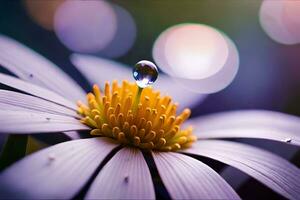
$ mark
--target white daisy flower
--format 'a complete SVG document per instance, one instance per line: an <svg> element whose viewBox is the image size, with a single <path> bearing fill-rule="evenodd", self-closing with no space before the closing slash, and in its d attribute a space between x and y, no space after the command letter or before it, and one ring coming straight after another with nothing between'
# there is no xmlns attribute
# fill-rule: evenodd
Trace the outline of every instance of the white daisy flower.
<svg viewBox="0 0 300 200"><path fill-rule="evenodd" d="M123 81L121 85L116 82L106 83L102 92L97 85L93 85L93 92L86 95L80 86L66 74L52 63L26 47L11 39L0 36L0 62L5 68L19 77L20 79L0 73L0 83L18 91L0 90L0 134L10 133L25 134L63 132L89 130L91 135L96 137L85 139L78 139L58 144L29 155L6 169L0 175L0 198L58 199L71 199L83 192L86 199L155 199L156 193L148 163L153 161L165 188L172 199L239 199L238 195L228 183L210 167L189 155L198 155L214 159L236 168L248 174L276 192L289 199L297 199L300 195L300 170L285 159L262 149L241 143L223 140L223 138L254 138L278 141L290 145L300 146L300 121L299 117L270 111L242 111L226 112L187 120L191 110L180 107L173 103L171 95L184 107L197 102L199 95L175 87L168 77L162 75L155 87L169 92L170 96L162 96L159 91L148 87L143 90L133 83ZM115 79L121 81L128 78L131 74L126 68L119 68L117 63L89 56L74 55L71 60L92 84L103 86L105 81ZM185 119L193 128L183 126ZM177 107L182 113L176 114Z"/></svg>

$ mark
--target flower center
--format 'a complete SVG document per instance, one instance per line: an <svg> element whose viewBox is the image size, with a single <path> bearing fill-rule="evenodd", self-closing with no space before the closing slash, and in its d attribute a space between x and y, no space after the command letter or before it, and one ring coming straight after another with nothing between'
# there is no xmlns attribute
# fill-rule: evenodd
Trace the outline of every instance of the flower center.
<svg viewBox="0 0 300 200"><path fill-rule="evenodd" d="M96 136L103 136L112 138L126 145L131 145L142 149L164 151L174 151L188 147L197 139L192 133L192 128L190 127L184 130L180 129L181 124L190 116L190 109L185 109L180 115L176 116L177 104L174 104L169 96L160 96L160 91L154 91L150 86L142 90L135 84L125 81L119 86L117 81L113 81L112 86L108 83L105 84L104 95L96 84L93 87L93 93L87 94L87 98L88 106L78 101L78 112L82 117L81 122L92 128L91 135Z"/></svg>

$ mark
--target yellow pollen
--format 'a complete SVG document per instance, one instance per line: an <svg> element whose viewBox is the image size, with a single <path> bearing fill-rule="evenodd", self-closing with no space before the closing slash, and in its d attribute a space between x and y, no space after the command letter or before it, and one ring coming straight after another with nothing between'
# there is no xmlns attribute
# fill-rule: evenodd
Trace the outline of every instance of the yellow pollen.
<svg viewBox="0 0 300 200"><path fill-rule="evenodd" d="M192 128L190 127L184 130L179 129L183 122L188 119L191 113L190 109L186 109L176 117L177 104L173 104L171 97L167 96L161 96L159 92L155 91L150 87L140 90L136 84L125 81L119 86L117 81L113 81L112 86L108 83L105 84L104 92L102 93L97 85L93 85L93 92L87 94L87 105L78 101L78 112L82 117L81 122L92 128L91 135L108 137L112 138L125 145L131 145L142 149L162 151L177 151L177 150L190 147L192 143L196 141L196 136L192 134Z"/></svg>

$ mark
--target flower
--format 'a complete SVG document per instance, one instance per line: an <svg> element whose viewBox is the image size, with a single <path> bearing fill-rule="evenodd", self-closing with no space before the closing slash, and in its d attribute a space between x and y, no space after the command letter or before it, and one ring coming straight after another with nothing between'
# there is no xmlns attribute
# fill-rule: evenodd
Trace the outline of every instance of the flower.
<svg viewBox="0 0 300 200"><path fill-rule="evenodd" d="M124 80L121 88L114 80L111 91L108 83L105 84L104 96L102 96L99 87L94 84L93 89L94 93L87 94L88 106L78 101L78 113L83 117L82 122L92 128L91 135L113 138L122 144L134 146L141 149L163 151L174 151L188 147L198 139L193 135L191 127L185 130L180 129L180 125L189 117L191 112L189 109L185 109L179 116L175 117L176 113L177 105L171 102L171 97L161 97L158 91L154 92L150 87L143 90L134 83L130 83ZM132 98L136 96L134 100Z"/></svg>
<svg viewBox="0 0 300 200"><path fill-rule="evenodd" d="M49 198L71 199L86 189L85 198L148 199L155 199L155 190L149 168L146 159L153 159L157 170L163 183L171 198L178 199L239 199L238 195L224 179L210 167L189 155L198 155L217 160L234 167L248 174L283 196L289 199L297 199L300 194L300 170L286 160L274 154L256 147L236 142L221 140L223 138L255 138L279 141L291 145L300 146L300 139L298 132L300 128L300 117L269 111L242 111L226 112L219 114L187 120L187 124L191 125L195 128L183 134L189 136L196 135L198 139L190 148L154 148L155 144L143 147L150 152L144 156L141 150L141 143L129 143L119 130L100 131L103 126L98 111L93 111L95 107L100 105L98 101L99 93L98 87L94 85L94 94L88 94L88 107L84 106L84 91L70 78L53 64L17 42L1 35L0 40L0 63L7 69L17 75L20 79L0 73L0 83L22 92L0 90L0 133L15 133L19 134L61 132L74 136L70 131L89 130L93 129L92 134L106 136L83 139L77 139L55 145L37 152L26 157L4 170L0 175L0 198L32 198L36 199ZM89 80L97 79L102 76L106 79L111 75L120 81L123 69L114 72L112 62L106 72L86 63L99 62L96 58L77 55L73 57L73 62L78 66L84 63L84 67L78 67ZM106 84L105 96L114 95ZM173 91L177 98L183 95L189 95L188 91L182 90L180 96ZM182 118L187 118L188 111L184 110ZM77 107L75 103L78 99L83 101ZM150 88L141 95L148 93L153 94ZM110 119L106 119L108 123L115 123ZM136 90L136 86L132 86L132 90ZM142 106L146 103L142 98Z"/></svg>

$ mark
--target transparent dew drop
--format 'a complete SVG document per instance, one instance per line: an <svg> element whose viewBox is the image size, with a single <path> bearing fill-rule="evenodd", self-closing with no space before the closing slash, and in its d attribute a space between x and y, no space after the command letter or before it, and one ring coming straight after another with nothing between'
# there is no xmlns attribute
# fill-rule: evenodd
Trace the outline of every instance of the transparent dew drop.
<svg viewBox="0 0 300 200"><path fill-rule="evenodd" d="M149 61L143 60L139 62L138 62L133 69L133 76L136 81L137 85L141 88L144 88L149 86L153 84L156 80L158 76L158 70L155 64Z"/></svg>
<svg viewBox="0 0 300 200"><path fill-rule="evenodd" d="M48 160L50 161L54 161L55 159L55 155L51 153L48 155Z"/></svg>
<svg viewBox="0 0 300 200"><path fill-rule="evenodd" d="M124 180L127 184L129 181L129 176L125 176L124 179Z"/></svg>
<svg viewBox="0 0 300 200"><path fill-rule="evenodd" d="M293 140L290 138L285 138L283 141L287 143L289 143Z"/></svg>

